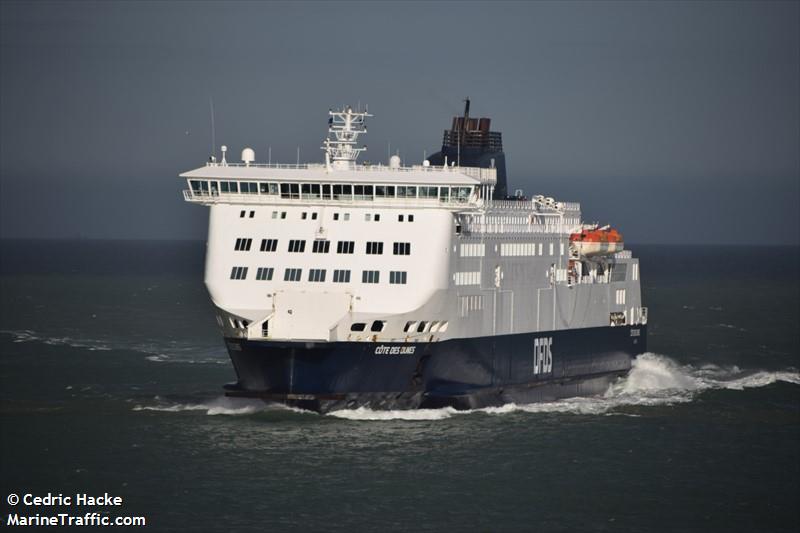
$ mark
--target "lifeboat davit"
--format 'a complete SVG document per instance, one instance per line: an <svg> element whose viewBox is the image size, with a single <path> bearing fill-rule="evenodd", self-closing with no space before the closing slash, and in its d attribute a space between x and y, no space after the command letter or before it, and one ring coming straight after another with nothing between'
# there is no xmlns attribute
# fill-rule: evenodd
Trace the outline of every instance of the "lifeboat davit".
<svg viewBox="0 0 800 533"><path fill-rule="evenodd" d="M624 247L622 235L615 229L606 226L602 228L583 229L579 232L570 235L570 246L581 255L586 257L602 255L609 255L623 250Z"/></svg>

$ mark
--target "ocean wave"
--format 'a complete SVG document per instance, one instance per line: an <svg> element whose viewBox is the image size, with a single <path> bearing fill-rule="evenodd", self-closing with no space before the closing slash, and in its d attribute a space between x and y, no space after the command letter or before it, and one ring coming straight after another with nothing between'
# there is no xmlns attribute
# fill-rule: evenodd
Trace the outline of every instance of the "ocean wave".
<svg viewBox="0 0 800 533"><path fill-rule="evenodd" d="M647 353L639 356L633 361L631 372L625 377L612 384L603 396L570 398L549 402L522 404L510 403L502 406L463 411L456 410L452 408L384 411L365 408L334 411L327 416L352 420L378 421L383 420L440 420L477 413L500 415L523 412L530 413L564 413L580 415L632 415L624 411L624 407L671 405L690 402L703 391L715 389L739 390L767 386L780 381L800 385L800 373L793 369L782 371L745 371L736 366L725 367L706 365L698 368L691 365L681 365L665 355Z"/></svg>
<svg viewBox="0 0 800 533"><path fill-rule="evenodd" d="M220 397L210 400L197 403L177 403L166 401L157 396L154 398L156 405L137 405L133 407L133 411L186 412L184 411L205 411L205 414L212 416L221 415L248 415L261 411L276 408L263 402L258 401Z"/></svg>
<svg viewBox="0 0 800 533"><path fill-rule="evenodd" d="M42 336L31 330L0 330L0 333L9 334L12 338L12 342L17 343L37 342L49 345L60 345L87 349L91 351L109 351L113 349L107 342L95 339L74 338L67 336Z"/></svg>
<svg viewBox="0 0 800 533"><path fill-rule="evenodd" d="M147 342L134 340L80 338L69 336L49 336L30 330L0 330L1 333L11 336L14 343L38 343L56 346L66 346L96 351L128 350L144 354L146 360L157 363L206 364L228 364L228 359L223 347L215 345L201 345L172 340L166 340L162 342Z"/></svg>

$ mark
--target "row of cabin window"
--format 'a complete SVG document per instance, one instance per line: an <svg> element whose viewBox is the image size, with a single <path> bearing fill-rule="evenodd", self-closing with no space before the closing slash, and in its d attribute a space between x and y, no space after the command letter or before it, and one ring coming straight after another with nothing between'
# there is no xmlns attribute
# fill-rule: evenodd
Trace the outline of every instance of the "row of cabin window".
<svg viewBox="0 0 800 533"><path fill-rule="evenodd" d="M388 198L403 198L438 199L442 202L466 203L472 192L472 187L426 186L331 184L291 183L219 181L190 180L190 186L193 194L216 196L220 194L255 194L279 196L286 199L369 200Z"/></svg>
<svg viewBox="0 0 800 533"><path fill-rule="evenodd" d="M362 273L362 283L371 284L376 284L380 282L380 271L374 270L364 270ZM284 281L298 282L302 279L302 268L286 268L284 274ZM327 269L309 269L307 281L312 282L325 282ZM272 281L274 273L274 268L270 267L258 267L256 275L256 280L263 281ZM389 276L389 284L407 284L407 272L403 271L390 271ZM333 272L333 283L349 283L351 278L351 271L335 269ZM246 280L249 267L234 266L231 271L230 279L235 280Z"/></svg>
<svg viewBox="0 0 800 533"><path fill-rule="evenodd" d="M403 331L407 333L412 333L443 332L447 330L448 321L410 321L405 324ZM374 320L370 328L370 332L380 332L384 330L387 322L383 320ZM354 332L361 332L366 330L366 323L358 322L351 324L350 330Z"/></svg>
<svg viewBox="0 0 800 533"><path fill-rule="evenodd" d="M403 221L414 222L414 214L398 214L398 222L405 222ZM365 214L365 221L373 221L377 222L381 220L381 216L379 213L373 214L369 213ZM280 216L280 219L286 219L287 212L272 211L271 218L276 219ZM301 212L301 220L308 220L308 212ZM343 213L343 221L350 221L350 213ZM333 220L336 221L340 220L340 213L333 213ZM318 216L317 212L311 212L311 220L317 220ZM240 212L240 218L245 218L247 211L242 209ZM249 218L254 218L255 212L251 210L249 213Z"/></svg>
<svg viewBox="0 0 800 533"><path fill-rule="evenodd" d="M407 242L393 242L393 255L411 255L411 243ZM313 241L312 250L313 253L330 253L330 241L318 239ZM366 254L371 255L383 255L383 242L370 241L366 243ZM354 254L354 241L337 241L337 254ZM295 253L301 253L305 252L306 240L289 240L288 252ZM260 251L265 252L273 252L277 250L278 239L262 239L260 247ZM252 243L252 238L237 238L234 247L235 251L250 251Z"/></svg>

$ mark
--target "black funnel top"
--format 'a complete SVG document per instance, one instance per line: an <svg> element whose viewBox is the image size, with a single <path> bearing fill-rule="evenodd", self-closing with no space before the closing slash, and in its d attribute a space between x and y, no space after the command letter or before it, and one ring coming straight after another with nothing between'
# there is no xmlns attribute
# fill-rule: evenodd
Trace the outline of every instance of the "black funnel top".
<svg viewBox="0 0 800 533"><path fill-rule="evenodd" d="M460 117L454 117L450 131L445 129L441 151L432 155L429 160L432 165L444 165L446 157L448 165L454 163L461 166L487 168L497 168L497 183L494 190L493 199L506 199L507 193L505 158L502 146L502 137L500 132L490 131L491 118L469 118L470 101L466 98L464 115Z"/></svg>

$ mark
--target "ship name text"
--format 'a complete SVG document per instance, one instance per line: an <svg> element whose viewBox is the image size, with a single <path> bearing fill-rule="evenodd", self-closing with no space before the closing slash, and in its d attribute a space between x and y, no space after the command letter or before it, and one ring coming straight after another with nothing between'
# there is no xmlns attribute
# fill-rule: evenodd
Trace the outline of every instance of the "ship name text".
<svg viewBox="0 0 800 533"><path fill-rule="evenodd" d="M375 355L414 355L417 346L392 346L380 345L375 348Z"/></svg>

